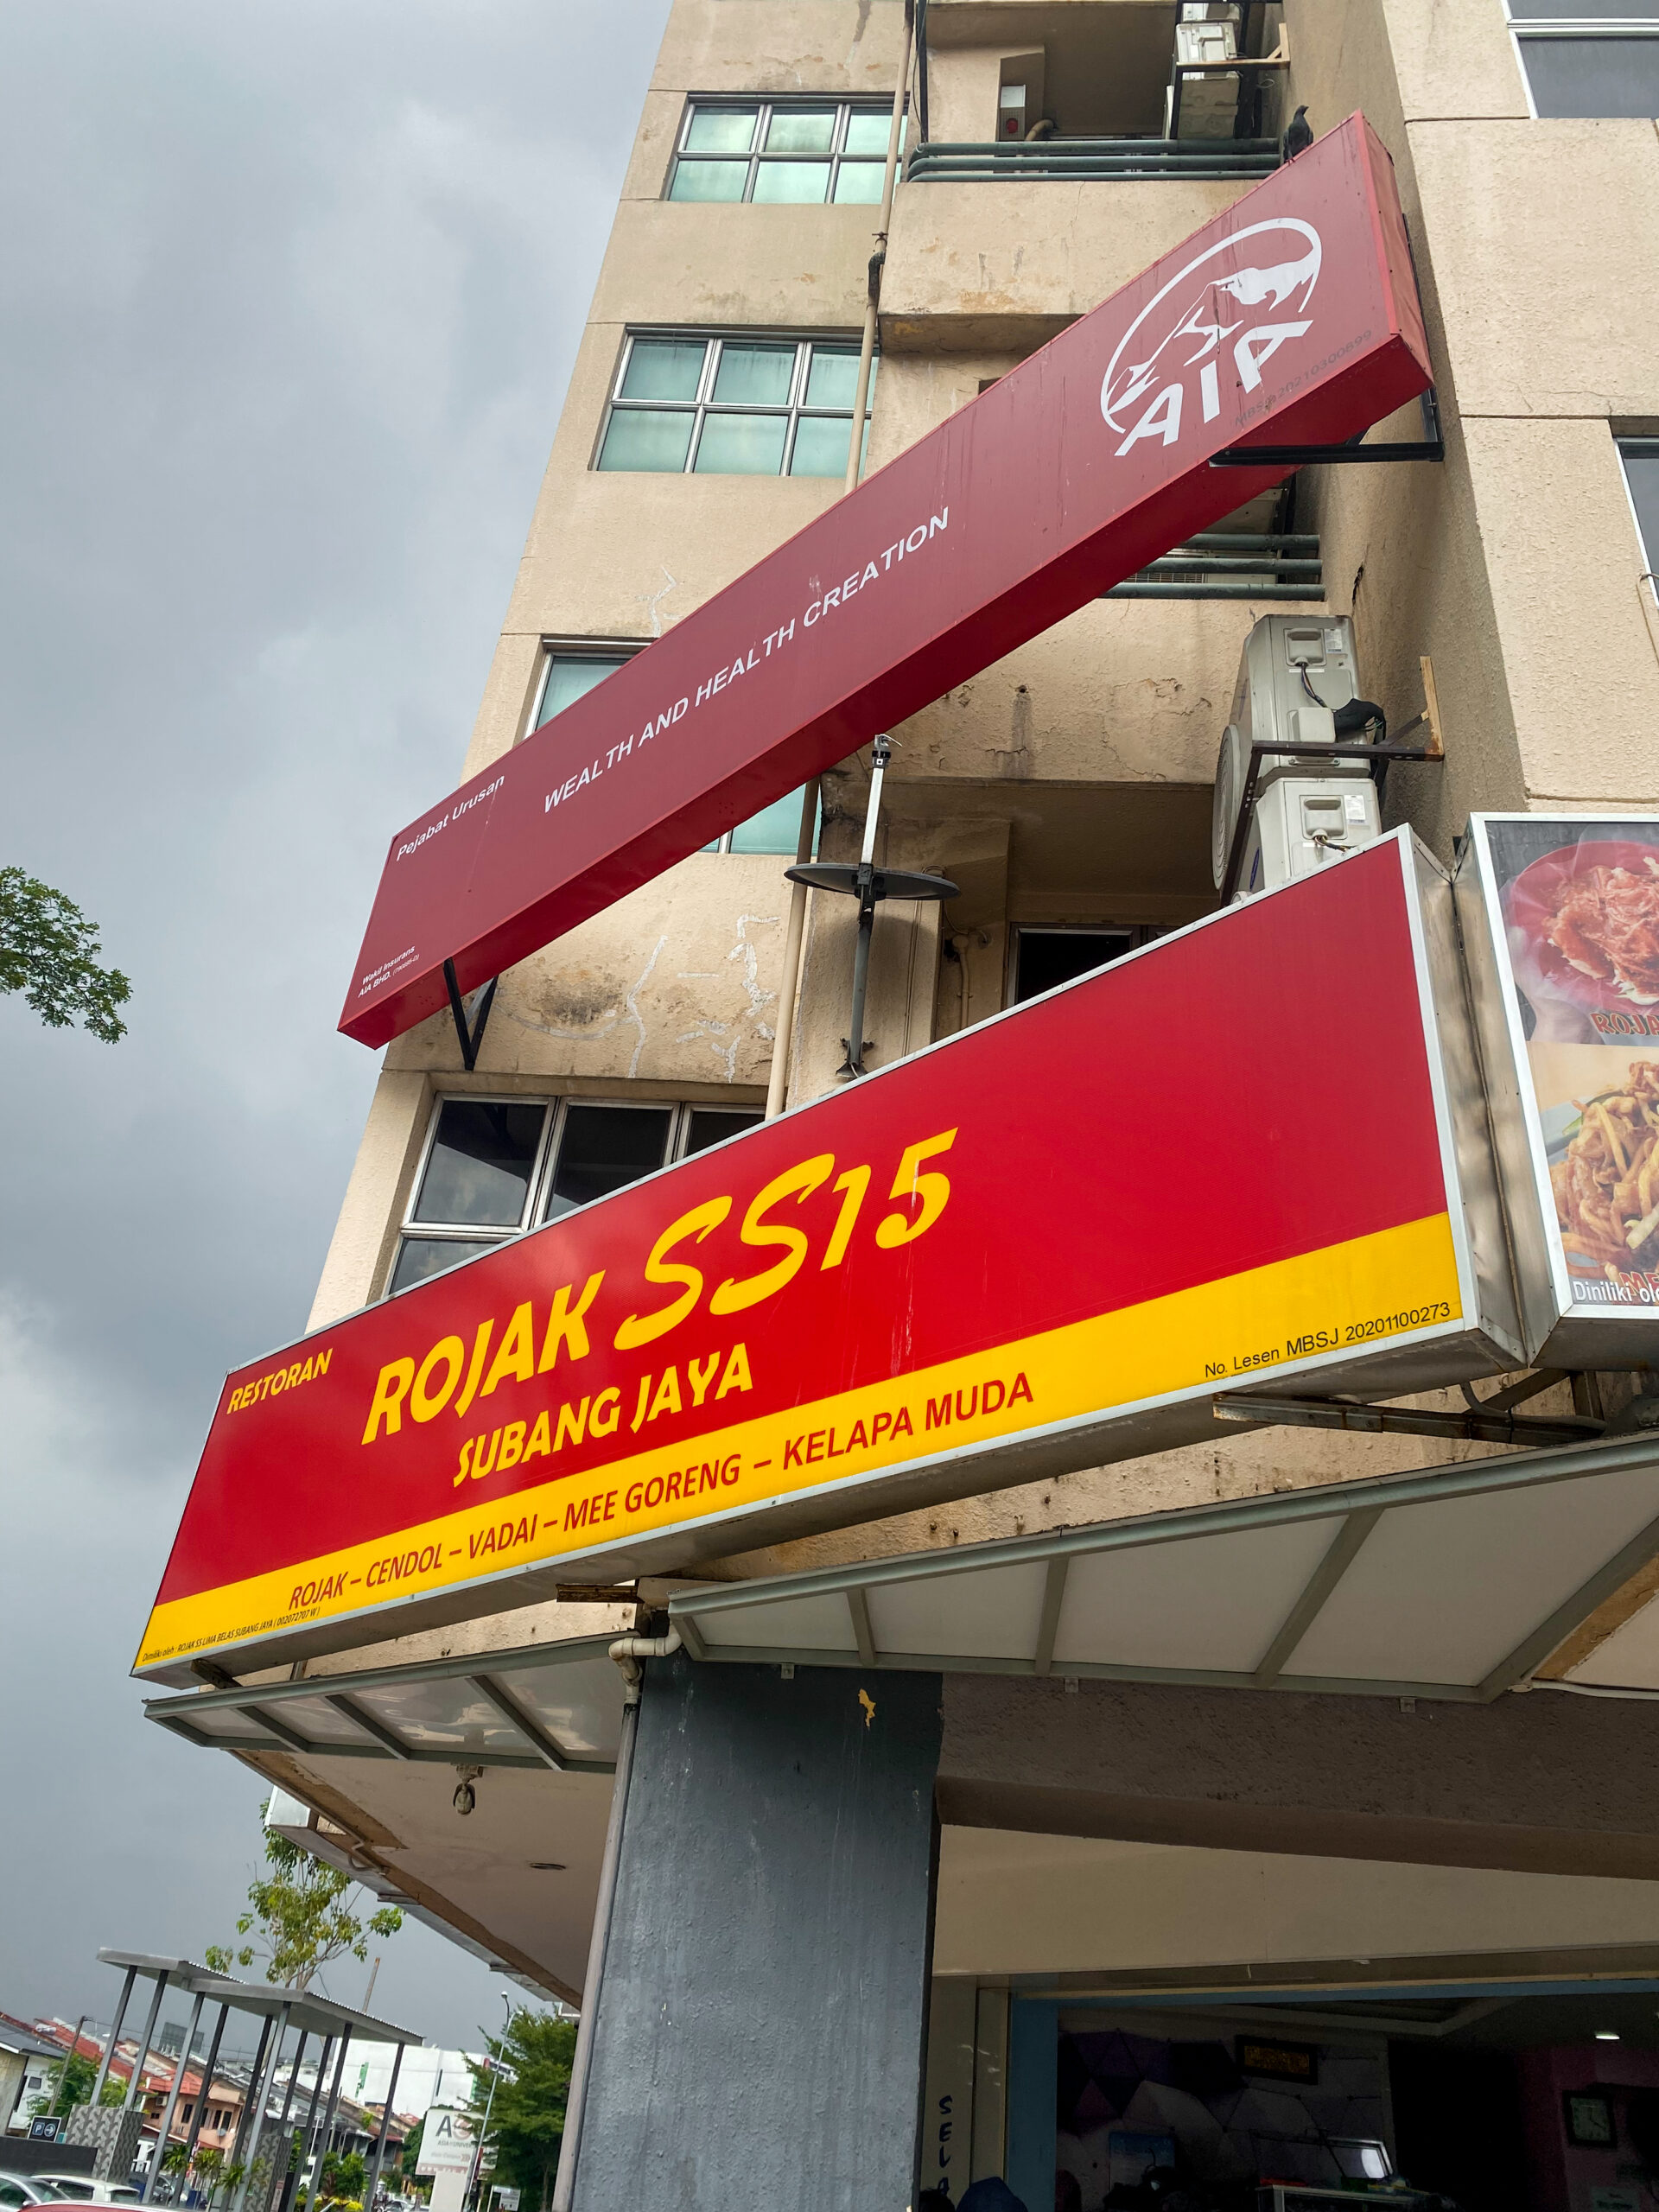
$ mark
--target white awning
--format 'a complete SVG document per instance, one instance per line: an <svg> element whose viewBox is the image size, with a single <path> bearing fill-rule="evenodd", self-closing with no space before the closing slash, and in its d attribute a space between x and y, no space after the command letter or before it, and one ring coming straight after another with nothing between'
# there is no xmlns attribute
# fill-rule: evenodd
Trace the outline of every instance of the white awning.
<svg viewBox="0 0 1659 2212"><path fill-rule="evenodd" d="M1480 1702L1526 1681L1576 1627L1659 1553L1659 1436L1637 1436L1610 1443L1473 1461L1428 1471L1261 1496L1227 1504L677 1593L670 1611L693 1656L715 1661L976 1671L1296 1691L1399 1694Z"/></svg>

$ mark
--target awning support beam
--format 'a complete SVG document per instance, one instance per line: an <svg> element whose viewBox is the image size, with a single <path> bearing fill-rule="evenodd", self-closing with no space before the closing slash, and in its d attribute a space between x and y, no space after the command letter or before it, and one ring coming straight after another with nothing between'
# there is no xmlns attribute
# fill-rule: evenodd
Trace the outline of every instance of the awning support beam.
<svg viewBox="0 0 1659 2212"><path fill-rule="evenodd" d="M556 1771L565 1771L569 1763L563 1751L549 1734L531 1717L505 1690L493 1681L487 1675L468 1676L473 1687L525 1738L544 1764Z"/></svg>
<svg viewBox="0 0 1659 2212"><path fill-rule="evenodd" d="M1254 1674L1254 1687L1266 1688L1274 1684L1383 1514L1380 1506L1350 1514L1344 1519L1325 1555L1282 1624Z"/></svg>
<svg viewBox="0 0 1659 2212"><path fill-rule="evenodd" d="M1659 1554L1659 1518L1643 1529L1554 1611L1478 1684L1476 1695L1484 1701L1493 1699L1528 1677L1583 1621Z"/></svg>

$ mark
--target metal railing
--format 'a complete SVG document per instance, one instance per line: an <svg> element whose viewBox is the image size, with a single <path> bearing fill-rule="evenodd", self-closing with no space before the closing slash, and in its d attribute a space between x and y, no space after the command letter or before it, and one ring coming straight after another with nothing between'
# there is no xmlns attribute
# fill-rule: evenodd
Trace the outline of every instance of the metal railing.
<svg viewBox="0 0 1659 2212"><path fill-rule="evenodd" d="M1313 534L1209 532L1198 535L1103 594L1109 598L1319 601L1324 592L1319 536Z"/></svg>
<svg viewBox="0 0 1659 2212"><path fill-rule="evenodd" d="M1280 149L1277 139L1050 138L1033 141L921 143L911 155L905 172L906 181L1045 180L1170 180L1247 181L1266 176L1280 165Z"/></svg>

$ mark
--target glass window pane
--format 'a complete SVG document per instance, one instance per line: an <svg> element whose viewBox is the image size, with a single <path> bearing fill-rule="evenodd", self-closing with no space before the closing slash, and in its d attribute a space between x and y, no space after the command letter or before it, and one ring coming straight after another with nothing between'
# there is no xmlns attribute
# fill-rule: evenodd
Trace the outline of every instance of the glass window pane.
<svg viewBox="0 0 1659 2212"><path fill-rule="evenodd" d="M567 1109L556 1167L543 1218L550 1220L629 1184L663 1165L671 1117L671 1109L639 1109L572 1103Z"/></svg>
<svg viewBox="0 0 1659 2212"><path fill-rule="evenodd" d="M756 204L821 204L826 200L830 175L830 162L771 161L763 157L758 164L752 199Z"/></svg>
<svg viewBox="0 0 1659 2212"><path fill-rule="evenodd" d="M412 1218L423 1222L517 1228L521 1221L546 1113L543 1103L515 1104L488 1101L447 1100L442 1106L436 1135Z"/></svg>
<svg viewBox="0 0 1659 2212"><path fill-rule="evenodd" d="M390 1294L401 1292L482 1252L494 1249L500 1240L442 1239L408 1236L403 1239L389 1287Z"/></svg>
<svg viewBox="0 0 1659 2212"><path fill-rule="evenodd" d="M742 200L748 174L747 160L682 159L677 162L668 197L671 200L681 202L732 202Z"/></svg>
<svg viewBox="0 0 1659 2212"><path fill-rule="evenodd" d="M684 143L688 151L726 153L746 153L751 149L758 107L715 108L700 105L694 109Z"/></svg>
<svg viewBox="0 0 1659 2212"><path fill-rule="evenodd" d="M600 470L683 472L696 416L690 412L617 410L612 415L598 463Z"/></svg>
<svg viewBox="0 0 1659 2212"><path fill-rule="evenodd" d="M713 399L720 404L784 405L788 404L797 350L793 345L774 346L727 343L722 346L713 391Z"/></svg>
<svg viewBox="0 0 1659 2212"><path fill-rule="evenodd" d="M806 385L804 404L810 407L837 407L851 411L855 394L859 354L858 348L834 348L817 345L812 349Z"/></svg>
<svg viewBox="0 0 1659 2212"><path fill-rule="evenodd" d="M786 855L792 860L798 849L803 795L798 789L733 830L730 848L733 853Z"/></svg>
<svg viewBox="0 0 1659 2212"><path fill-rule="evenodd" d="M686 1147L688 1156L741 1133L745 1129L759 1124L765 1117L758 1109L696 1109L690 1115L690 1130Z"/></svg>
<svg viewBox="0 0 1659 2212"><path fill-rule="evenodd" d="M1621 446L1621 453L1643 544L1644 555L1643 566L1650 573L1659 569L1659 439Z"/></svg>
<svg viewBox="0 0 1659 2212"><path fill-rule="evenodd" d="M696 398L706 351L703 340L635 339L620 392L626 399L651 401L690 401Z"/></svg>
<svg viewBox="0 0 1659 2212"><path fill-rule="evenodd" d="M537 726L544 724L626 664L626 657L608 657L556 653L551 654Z"/></svg>
<svg viewBox="0 0 1659 2212"><path fill-rule="evenodd" d="M876 204L880 201L885 173L884 162L842 161L838 172L834 195L836 205Z"/></svg>
<svg viewBox="0 0 1659 2212"><path fill-rule="evenodd" d="M788 416L753 416L712 414L706 416L694 467L696 473L778 474L781 469L788 423Z"/></svg>
<svg viewBox="0 0 1659 2212"><path fill-rule="evenodd" d="M1659 38L1522 39L1521 45L1535 105L1541 118L1659 118Z"/></svg>
<svg viewBox="0 0 1659 2212"><path fill-rule="evenodd" d="M831 106L823 108L773 110L766 143L767 151L804 153L830 151L833 140L837 109Z"/></svg>
<svg viewBox="0 0 1659 2212"><path fill-rule="evenodd" d="M849 116L844 149L849 154L880 155L885 162L891 127L891 111L886 108L874 110L854 110Z"/></svg>
<svg viewBox="0 0 1659 2212"><path fill-rule="evenodd" d="M844 477L848 464L850 417L802 416L798 420L789 472L792 477Z"/></svg>

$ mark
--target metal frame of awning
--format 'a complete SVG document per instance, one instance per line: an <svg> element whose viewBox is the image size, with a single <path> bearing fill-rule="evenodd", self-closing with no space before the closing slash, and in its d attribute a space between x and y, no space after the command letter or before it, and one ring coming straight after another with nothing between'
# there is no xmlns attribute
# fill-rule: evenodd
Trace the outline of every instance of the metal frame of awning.
<svg viewBox="0 0 1659 2212"><path fill-rule="evenodd" d="M1635 1435L1615 1442L1492 1459L1403 1475L1365 1478L1205 1508L1177 1510L1109 1523L677 1592L670 1602L670 1617L690 1654L699 1661L1015 1675L1328 1694L1404 1695L1485 1703L1523 1681L1607 1599L1659 1553L1659 1436ZM1648 1472L1654 1474L1653 1516L1541 1615L1526 1621L1502 1656L1472 1682L1292 1671L1290 1664L1389 1515L1415 1508ZM1069 1578L1079 1560L1329 1520L1335 1530L1252 1665L1237 1669L1107 1662L1054 1656ZM956 1649L884 1649L870 1602L953 1578L1039 1567L1045 1572L1041 1603L1028 1653L1012 1656L976 1651L965 1633ZM845 1604L845 1625L835 1646L722 1637L746 1612L828 1599Z"/></svg>
<svg viewBox="0 0 1659 2212"><path fill-rule="evenodd" d="M607 1657L612 1634L504 1650L497 1649L420 1663L188 1692L145 1701L145 1716L198 1746L239 1753L292 1752L308 1758L349 1758L609 1775L615 1761L570 1751L523 1703L500 1677ZM453 1682L490 1708L493 1731L505 1729L518 1740L508 1746L462 1740L438 1745L416 1741L398 1729L395 1720L366 1709L360 1700L364 1692ZM321 1737L308 1734L302 1725L305 1707L320 1699L350 1726L350 1733ZM200 1724L204 1715L228 1711L246 1716L251 1725L245 1735L211 1732ZM620 1676L615 1677L615 1703L621 1713Z"/></svg>
<svg viewBox="0 0 1659 2212"><path fill-rule="evenodd" d="M101 1948L97 1955L99 1963L124 1969L171 1988L260 2018L274 2018L286 2010L290 2027L317 2036L336 2036L346 2031L355 2039L401 2045L422 2044L423 2036L320 1995L277 1985L264 1986L219 1973L190 1961ZM181 2063L195 2065L194 2055L184 2053Z"/></svg>

